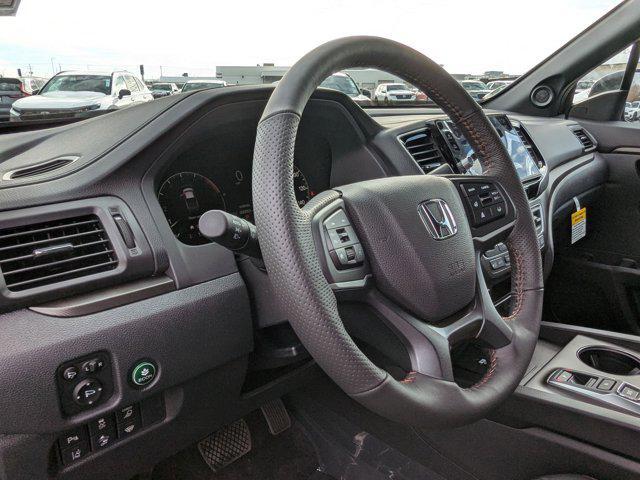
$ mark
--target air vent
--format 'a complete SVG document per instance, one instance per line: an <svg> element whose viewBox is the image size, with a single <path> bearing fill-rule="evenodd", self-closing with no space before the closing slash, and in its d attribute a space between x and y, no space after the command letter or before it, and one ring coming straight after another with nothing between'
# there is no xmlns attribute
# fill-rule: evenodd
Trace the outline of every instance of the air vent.
<svg viewBox="0 0 640 480"><path fill-rule="evenodd" d="M8 290L17 292L111 270L117 267L118 261L108 237L98 217L94 215L76 217L0 230L0 268Z"/></svg>
<svg viewBox="0 0 640 480"><path fill-rule="evenodd" d="M440 151L433 139L431 131L427 128L421 130L402 135L399 138L407 150L424 172L428 173L432 171L443 164L444 160Z"/></svg>
<svg viewBox="0 0 640 480"><path fill-rule="evenodd" d="M27 167L10 171L3 175L3 180L16 180L30 177L45 174L63 167L77 160L80 157L68 156L66 157L61 157L41 163Z"/></svg>
<svg viewBox="0 0 640 480"><path fill-rule="evenodd" d="M531 157L536 163L538 167L541 171L546 166L540 155L534 147L532 142L530 138L524 128L520 126L514 126L515 129L523 144Z"/></svg>
<svg viewBox="0 0 640 480"><path fill-rule="evenodd" d="M584 129L577 129L573 131L574 134L582 144L584 148L585 152L590 150L594 148L595 146L593 142L589 136L585 131Z"/></svg>

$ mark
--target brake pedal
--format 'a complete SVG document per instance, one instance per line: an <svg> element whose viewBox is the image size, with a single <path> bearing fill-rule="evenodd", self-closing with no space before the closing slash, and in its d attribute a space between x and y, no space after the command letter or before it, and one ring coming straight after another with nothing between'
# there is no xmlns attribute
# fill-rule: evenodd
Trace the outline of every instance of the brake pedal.
<svg viewBox="0 0 640 480"><path fill-rule="evenodd" d="M261 409L269 428L270 433L275 436L283 432L291 427L291 419L285 406L281 399L279 398L261 406Z"/></svg>
<svg viewBox="0 0 640 480"><path fill-rule="evenodd" d="M251 451L252 444L250 431L247 424L243 418L225 427L202 440L198 444L198 449L203 459L212 471L216 472L234 462Z"/></svg>

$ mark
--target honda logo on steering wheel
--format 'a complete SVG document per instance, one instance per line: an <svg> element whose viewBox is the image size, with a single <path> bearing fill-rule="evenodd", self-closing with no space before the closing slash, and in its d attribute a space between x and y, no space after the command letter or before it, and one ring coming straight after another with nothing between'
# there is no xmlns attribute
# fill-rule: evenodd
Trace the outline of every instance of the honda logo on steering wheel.
<svg viewBox="0 0 640 480"><path fill-rule="evenodd" d="M418 211L422 220L432 237L439 240L449 238L456 234L457 230L456 222L448 205L444 200L438 199L433 199L421 203L418 208Z"/></svg>

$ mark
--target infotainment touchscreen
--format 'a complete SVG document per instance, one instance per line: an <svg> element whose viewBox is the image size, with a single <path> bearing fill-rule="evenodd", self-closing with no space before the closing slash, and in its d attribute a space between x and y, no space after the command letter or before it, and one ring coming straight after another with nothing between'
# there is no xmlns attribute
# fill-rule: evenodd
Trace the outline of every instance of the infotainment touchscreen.
<svg viewBox="0 0 640 480"><path fill-rule="evenodd" d="M525 181L541 175L540 171L535 161L531 156L514 127L506 116L492 116L488 117L490 121L497 131L513 162L520 179ZM446 124L442 133L452 149L452 153L456 156L460 167L465 173L476 175L482 174L482 167L475 153L467 141L456 126L451 121L445 122L438 122L441 132Z"/></svg>

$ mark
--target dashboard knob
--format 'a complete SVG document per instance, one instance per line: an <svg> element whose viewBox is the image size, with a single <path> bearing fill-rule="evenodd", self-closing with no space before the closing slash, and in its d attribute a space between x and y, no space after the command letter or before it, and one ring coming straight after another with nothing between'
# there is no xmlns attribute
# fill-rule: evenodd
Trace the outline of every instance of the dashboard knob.
<svg viewBox="0 0 640 480"><path fill-rule="evenodd" d="M255 258L261 258L261 254L258 240L256 227L248 221L228 213L221 210L209 210L202 215L199 220L199 230L203 236L237 253L242 253Z"/></svg>

